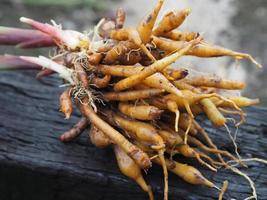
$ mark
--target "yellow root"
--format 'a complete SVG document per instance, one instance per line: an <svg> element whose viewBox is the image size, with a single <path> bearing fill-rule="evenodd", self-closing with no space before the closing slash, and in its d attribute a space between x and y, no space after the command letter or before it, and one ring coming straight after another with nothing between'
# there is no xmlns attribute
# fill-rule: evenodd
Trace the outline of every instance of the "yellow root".
<svg viewBox="0 0 267 200"><path fill-rule="evenodd" d="M223 186L221 189L221 192L220 192L218 200L223 200L223 197L228 187L228 181L226 181L228 180L224 181Z"/></svg>
<svg viewBox="0 0 267 200"><path fill-rule="evenodd" d="M158 151L158 153L157 157L153 156L152 158L154 159L158 157L159 157L162 167L164 176L164 200L168 200L168 172L166 164L164 155L165 149L165 145L152 145L151 148Z"/></svg>
<svg viewBox="0 0 267 200"><path fill-rule="evenodd" d="M253 63L259 68L262 68L262 65L257 62L252 56L248 54L243 54L241 52L239 56L238 53L235 57L237 58L235 59L240 59L245 58L249 60Z"/></svg>
<svg viewBox="0 0 267 200"><path fill-rule="evenodd" d="M202 160L198 154L196 154L196 158L198 161L200 163L205 166L211 170L215 172L217 172L217 169L213 167L209 164L207 163L203 160Z"/></svg>
<svg viewBox="0 0 267 200"><path fill-rule="evenodd" d="M192 125L192 122L193 120L190 116L189 120L189 124L185 133L184 138L184 143L187 144L187 142L188 134Z"/></svg>
<svg viewBox="0 0 267 200"><path fill-rule="evenodd" d="M211 158L211 157L204 153L196 149L194 149L200 156L201 157L208 161L212 166L216 168L220 168L220 167L225 165L221 162L216 161Z"/></svg>
<svg viewBox="0 0 267 200"><path fill-rule="evenodd" d="M191 118L194 118L194 116L192 112L188 101L184 98L183 100L184 102L184 106L187 112Z"/></svg>
<svg viewBox="0 0 267 200"><path fill-rule="evenodd" d="M240 117L240 121L234 125L236 126L237 127L238 127L245 122L245 116L246 116L245 114L240 112L241 111L233 111L229 110L219 107L218 109L222 112L227 114L234 115L239 115Z"/></svg>
<svg viewBox="0 0 267 200"><path fill-rule="evenodd" d="M190 137L190 141L191 143L196 145L202 149L208 152L214 153L226 156L233 160L238 161L236 162L240 162L239 159L238 159L228 152L229 151L219 150L215 145L215 148L212 148L205 145L201 142L195 138ZM221 161L222 163L227 165L227 163L225 163L223 159Z"/></svg>
<svg viewBox="0 0 267 200"><path fill-rule="evenodd" d="M150 186L148 186L148 191L147 192L149 196L149 200L154 200L154 196L152 190Z"/></svg>
<svg viewBox="0 0 267 200"><path fill-rule="evenodd" d="M160 161L162 165L164 177L164 200L168 200L168 172L165 159L164 156L164 150L160 150L158 153Z"/></svg>
<svg viewBox="0 0 267 200"><path fill-rule="evenodd" d="M155 155L151 157L150 156L150 160L157 159L155 158L159 157L159 155Z"/></svg>
<svg viewBox="0 0 267 200"><path fill-rule="evenodd" d="M193 123L196 128L198 131L204 138L210 147L216 150L218 150L217 146L215 145L205 130L194 120L193 119ZM216 153L217 156L221 162L222 163L225 165L227 165L227 164L222 157L220 153Z"/></svg>
<svg viewBox="0 0 267 200"><path fill-rule="evenodd" d="M176 102L172 100L167 100L166 105L167 103L167 107L171 112L175 113L176 117L175 118L175 131L178 132L179 127L178 127L180 115L180 111L179 110Z"/></svg>
<svg viewBox="0 0 267 200"><path fill-rule="evenodd" d="M151 61L155 62L156 60L154 57L144 44L143 43L140 47L143 51L151 60Z"/></svg>
<svg viewBox="0 0 267 200"><path fill-rule="evenodd" d="M215 93L211 93L213 94L208 94L210 98L211 97L215 97L219 98L222 102L220 103L227 102L231 105L237 110L236 112L232 111L229 111L225 109L221 108L218 109L228 114L236 114L234 115L238 114L239 115L241 120L240 121L239 123L235 124L236 127L240 126L245 120L245 114L240 107L237 106L235 102L220 95Z"/></svg>
<svg viewBox="0 0 267 200"><path fill-rule="evenodd" d="M176 117L175 118L175 131L178 132L178 128L179 122L180 113L178 109L177 109L175 113Z"/></svg>

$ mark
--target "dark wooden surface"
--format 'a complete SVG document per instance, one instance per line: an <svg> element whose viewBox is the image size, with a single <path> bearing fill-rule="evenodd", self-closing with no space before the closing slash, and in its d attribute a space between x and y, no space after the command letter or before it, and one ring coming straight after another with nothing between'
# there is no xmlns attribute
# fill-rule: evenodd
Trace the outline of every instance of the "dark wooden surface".
<svg viewBox="0 0 267 200"><path fill-rule="evenodd" d="M58 98L62 89L58 87L61 83L56 77L50 77L40 82L34 79L34 72L0 72L0 187L0 200L21 199L70 200L100 199L147 199L146 194L132 181L120 174L117 168L112 151L108 149L97 149L88 143L87 132L71 143L62 143L57 139L61 133L71 127L80 117L76 111L69 122L65 120L59 110ZM237 141L241 155L245 157L259 157L267 159L267 109L256 107L247 110L248 114L247 123L240 128ZM182 181L177 177L171 174L169 184L169 193L170 199L217 199L219 193L215 190L199 186L192 186ZM243 199L250 195L251 191L245 179L229 171L221 170L216 174L200 167L201 172L208 178L220 186L226 178L230 183L226 198ZM262 164L252 162L247 169L242 169L255 181L259 200L267 199L267 167ZM202 121L211 136L220 148L226 149L232 152L233 148L225 129L212 129L208 121ZM152 185L156 199L162 199L163 183L161 169L154 165L148 172L147 179Z"/></svg>

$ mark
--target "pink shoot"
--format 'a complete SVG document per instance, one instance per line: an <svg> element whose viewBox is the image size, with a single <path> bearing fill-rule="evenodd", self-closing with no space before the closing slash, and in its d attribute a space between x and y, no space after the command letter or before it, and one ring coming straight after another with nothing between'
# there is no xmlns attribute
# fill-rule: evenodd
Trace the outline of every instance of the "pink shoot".
<svg viewBox="0 0 267 200"><path fill-rule="evenodd" d="M44 47L55 46L55 44L52 38L52 37L37 30L24 29L7 27L0 26L0 44L7 45L17 45L17 47L24 48L35 48Z"/></svg>
<svg viewBox="0 0 267 200"><path fill-rule="evenodd" d="M48 47L55 46L55 44L53 40L49 36L49 40L48 38L42 38L34 39L22 42L16 45L17 48L29 49L30 48L35 48Z"/></svg>
<svg viewBox="0 0 267 200"><path fill-rule="evenodd" d="M8 55L0 55L0 70L18 70L31 69L35 69L40 70L42 67L40 65L30 62L26 61L22 59L18 56Z"/></svg>
<svg viewBox="0 0 267 200"><path fill-rule="evenodd" d="M49 24L45 24L29 18L21 17L20 20L22 22L28 24L34 28L49 35L55 39L58 42L65 45L69 48L72 49L76 49L78 46L79 48L80 43L82 40L86 40L86 36L83 34L79 32L71 30L63 30L57 27L53 26Z"/></svg>
<svg viewBox="0 0 267 200"><path fill-rule="evenodd" d="M42 69L40 72L37 73L36 78L37 79L41 79L43 77L49 76L55 73L56 72L52 70L47 68Z"/></svg>

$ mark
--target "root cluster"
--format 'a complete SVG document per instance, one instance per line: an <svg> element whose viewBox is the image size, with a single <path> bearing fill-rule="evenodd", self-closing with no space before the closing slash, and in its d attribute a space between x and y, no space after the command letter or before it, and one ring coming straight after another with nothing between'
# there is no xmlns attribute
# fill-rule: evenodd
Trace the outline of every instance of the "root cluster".
<svg viewBox="0 0 267 200"><path fill-rule="evenodd" d="M228 80L206 74L196 75L191 75L191 71L178 65L170 66L183 56L211 57L228 56L238 59L248 59L258 66L260 66L250 55L233 51L219 46L211 45L197 32L184 32L177 30L189 14L190 9L172 11L165 14L158 24L155 23L159 12L164 0L159 0L151 12L135 27L124 27L125 13L120 7L114 19L102 19L90 34L84 34L69 30L63 30L57 26L45 24L23 17L21 21L28 24L42 34L41 36L49 41L51 46L56 46L57 55L50 59L42 57L22 57L16 58L23 62L23 68L30 62L32 70L34 64L43 68L38 74L38 78L57 73L65 80L63 84L67 87L60 97L60 107L66 118L70 118L73 108L73 102L75 102L82 115L81 120L70 130L60 136L61 141L70 141L78 136L90 124L89 136L91 143L100 148L112 147L120 170L123 174L134 180L148 195L151 200L153 199L153 193L151 188L144 178L142 170L147 171L154 163L161 166L164 173L164 199L168 200L168 171L175 174L187 182L217 188L213 183L204 177L196 167L175 161L178 155L190 159L194 159L201 165L215 172L220 168L225 167L235 171L237 169L227 163L244 164L239 156L233 155L227 151L218 149L204 129L196 120L196 115L205 114L215 127L227 127L228 117L237 116L241 119L234 124L238 127L245 121L245 114L240 107L250 106L258 103L258 99L251 99L240 96L226 96L220 95L222 90L241 90L245 88L245 83L237 81ZM42 45L41 41L35 40L31 41L28 37L25 46L30 48ZM220 198L226 189L228 182L221 193ZM32 31L32 36L36 37L36 32Z"/></svg>

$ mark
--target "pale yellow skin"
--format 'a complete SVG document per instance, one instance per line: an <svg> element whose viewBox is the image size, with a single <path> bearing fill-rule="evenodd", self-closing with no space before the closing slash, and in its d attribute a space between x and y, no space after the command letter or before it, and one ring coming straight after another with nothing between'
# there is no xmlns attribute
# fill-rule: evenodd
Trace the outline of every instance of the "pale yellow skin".
<svg viewBox="0 0 267 200"><path fill-rule="evenodd" d="M259 103L259 99L252 99L245 97L239 96L241 97L227 97L227 99L228 99L235 103L238 107L246 107L256 105ZM233 108L233 104L230 103L219 99L220 98L214 97L210 97L212 98L207 98L217 107L222 107ZM194 104L196 105L191 105L192 112L196 115L204 112L201 106L202 105L198 105Z"/></svg>
<svg viewBox="0 0 267 200"><path fill-rule="evenodd" d="M104 148L110 145L111 143L112 145L112 141L101 131L93 125L92 124L89 132L89 136L91 143L95 145L95 146L100 148Z"/></svg>
<svg viewBox="0 0 267 200"><path fill-rule="evenodd" d="M259 99L250 99L245 97L239 96L241 97L228 97L228 99L232 101L239 107L246 107L258 104L259 103ZM210 98L213 103L218 106L223 107L232 107L232 105L228 102L222 101L215 97L211 98Z"/></svg>
<svg viewBox="0 0 267 200"><path fill-rule="evenodd" d="M175 161L171 161L167 159L166 158L166 163L168 170L180 177L187 182L191 184L198 185L204 185L208 187L214 187L214 184L205 178L203 176L198 170L193 167L189 165L180 163ZM159 158L158 160L157 158L152 161L155 162L158 164L160 164Z"/></svg>
<svg viewBox="0 0 267 200"><path fill-rule="evenodd" d="M145 68L141 66L123 65L100 65L96 66L89 66L92 71L97 71L95 72L103 73L105 75L109 75L121 77L127 77L140 72L140 71Z"/></svg>
<svg viewBox="0 0 267 200"><path fill-rule="evenodd" d="M170 131L162 130L158 130L158 133L162 138L166 144L167 147L172 148L176 145L178 144L182 144L183 142L182 138L176 133L175 134L168 132Z"/></svg>
<svg viewBox="0 0 267 200"><path fill-rule="evenodd" d="M203 111L204 111L209 119L213 124L213 125L217 127L221 127L225 125L226 124L226 120L224 116L222 115L214 104L210 99L201 99L200 102L202 106Z"/></svg>
<svg viewBox="0 0 267 200"><path fill-rule="evenodd" d="M94 125L100 130L104 133L116 144L121 148L132 158L133 158L136 163L143 169L148 169L151 165L150 159L149 159L148 155L130 142L121 134L111 126L103 120L87 105L81 104L81 103L77 105L79 109L83 115L85 117Z"/></svg>
<svg viewBox="0 0 267 200"><path fill-rule="evenodd" d="M152 30L154 26L156 20L160 10L164 2L164 0L159 0L158 2L151 13L142 20L137 27L137 30L143 43L145 44L151 41Z"/></svg>
<svg viewBox="0 0 267 200"><path fill-rule="evenodd" d="M132 75L136 74L142 71L144 68L143 66L125 65L98 65L97 67L91 66L89 67L92 67L88 69L90 69L97 72L102 73L105 75L109 75L123 77L128 77ZM179 69L167 68L161 72L170 80L176 80L184 78L188 73L189 72L185 69ZM153 77L154 79L160 80L156 77L158 76L151 75L153 76L147 77L149 78Z"/></svg>
<svg viewBox="0 0 267 200"><path fill-rule="evenodd" d="M198 45L193 49L188 52L188 55L191 55L199 57L214 57L227 56L231 56L237 58L245 58L250 59L248 54L246 54L238 52L233 51L229 49L224 48L219 46L207 44L208 43L204 43Z"/></svg>
<svg viewBox="0 0 267 200"><path fill-rule="evenodd" d="M113 147L114 151L117 161L118 166L121 172L126 176L134 180L144 191L148 193L149 197L150 200L152 200L154 199L150 186L148 186L143 177L141 171L140 167L135 163L133 159L126 154L119 146L115 145Z"/></svg>
<svg viewBox="0 0 267 200"><path fill-rule="evenodd" d="M207 43L203 42L191 49L184 54L187 55L201 57L207 58L210 57L215 57L228 56L232 57L236 59L248 59L258 67L260 68L262 67L251 55L244 53L233 51L229 49L214 45L211 45ZM181 49L186 45L189 43L186 41L177 41L169 40L164 38L160 38L153 36L153 41L156 46L162 50L166 51L166 53L171 53L177 51Z"/></svg>
<svg viewBox="0 0 267 200"><path fill-rule="evenodd" d="M138 33L134 28L125 28L123 29L115 30L111 31L110 36L112 39L120 41L124 41L128 40L128 41L133 43L134 44L136 49L142 45L142 42Z"/></svg>
<svg viewBox="0 0 267 200"><path fill-rule="evenodd" d="M179 152L180 153L186 157L190 157L195 158L197 153L188 145L186 144L182 144L176 147L176 148Z"/></svg>
<svg viewBox="0 0 267 200"><path fill-rule="evenodd" d="M142 120L153 120L159 118L159 117L162 112L163 111L154 106L144 105L135 105L121 102L118 107L121 112L126 115L132 118Z"/></svg>
<svg viewBox="0 0 267 200"><path fill-rule="evenodd" d="M245 84L244 82L230 80L218 78L218 77L200 76L189 79L184 79L185 82L191 85L199 87L205 86L206 87L212 87L222 89L236 90L240 90L244 89L246 85Z"/></svg>
<svg viewBox="0 0 267 200"><path fill-rule="evenodd" d="M188 142L191 144L196 145L196 146L201 148L205 151L214 153L221 154L221 155L229 157L229 158L238 162L238 159L233 156L233 155L228 152L223 150L217 149L217 147L215 147L211 148L205 145L199 140L193 137L189 136L188 137ZM186 149L187 148L181 147L185 149L181 149L183 151L187 150ZM182 134L183 136L183 133Z"/></svg>
<svg viewBox="0 0 267 200"><path fill-rule="evenodd" d="M164 98L158 97L160 98L149 99L148 101L150 104L155 106L163 110L169 110L172 112L174 111L176 107L173 107L171 110L169 106L168 108L167 102L170 100L166 101ZM190 122L189 119L190 118L188 114L184 113L181 114L181 116L179 112L179 118L178 126L184 130L186 130L188 127ZM176 123L177 113L178 109L176 112L174 112L176 115L176 117L172 116L174 115L169 115L167 121L169 123L171 119L171 123L172 125ZM193 124L192 124L189 130L189 134L194 135L198 134L197 133L197 130L195 129ZM203 112L202 108L201 111L202 112Z"/></svg>
<svg viewBox="0 0 267 200"><path fill-rule="evenodd" d="M179 124L180 127L184 130L186 130L188 128L190 121L190 116L188 114L184 113L182 113L180 117ZM194 124L192 124L189 130L189 134L192 135L196 135L198 132L195 127Z"/></svg>
<svg viewBox="0 0 267 200"><path fill-rule="evenodd" d="M111 101L127 101L141 99L150 98L156 95L158 95L164 92L164 90L160 89L145 89L141 90L135 90L123 92L113 92L105 93L104 96L105 99Z"/></svg>
<svg viewBox="0 0 267 200"><path fill-rule="evenodd" d="M189 90L195 93L201 93L200 89L193 86L187 83L182 79L183 80L179 80L173 81L173 83L178 89L183 90Z"/></svg>
<svg viewBox="0 0 267 200"><path fill-rule="evenodd" d="M199 33L195 32L186 32L176 31L172 31L162 35L164 37L172 40L179 41L190 41L194 39L199 36Z"/></svg>
<svg viewBox="0 0 267 200"><path fill-rule="evenodd" d="M192 47L197 41L193 41L193 42L189 44L182 49L176 52L171 55L156 61L152 64L149 66L145 68L139 73L126 78L118 82L114 85L114 89L115 91L119 91L127 89L132 87L140 83L145 79L150 76L158 72L163 70L171 64L175 62L177 59L183 55L192 48Z"/></svg>
<svg viewBox="0 0 267 200"><path fill-rule="evenodd" d="M228 183L229 184L227 180L225 181L224 181L222 189L221 187L221 192L220 192L218 200L223 200L223 196L226 191L228 187Z"/></svg>
<svg viewBox="0 0 267 200"><path fill-rule="evenodd" d="M119 58L119 57L132 49L136 48L136 45L131 42L127 41L124 41L120 42L107 52L104 59L104 62L108 64L114 64Z"/></svg>
<svg viewBox="0 0 267 200"><path fill-rule="evenodd" d="M165 162L164 153L165 149L165 145L163 140L159 134L158 134L156 129L151 125L147 123L141 122L134 120L129 120L119 116L120 115L113 114L113 115L109 117L113 120L115 125L127 131L128 134L135 138L139 141L142 141L147 143L151 145L151 148L158 152L159 159L162 164L164 176L164 200L168 200L168 173Z"/></svg>
<svg viewBox="0 0 267 200"><path fill-rule="evenodd" d="M164 143L162 139L158 134L156 129L151 125L147 123L142 122L135 120L130 120L120 116L113 113L112 116L110 116L116 125L121 128L125 130L135 138L138 140L146 142L150 144L151 145L160 146L164 147Z"/></svg>
<svg viewBox="0 0 267 200"><path fill-rule="evenodd" d="M171 11L166 14L161 20L159 24L153 32L153 35L160 36L161 36L173 30L174 29L178 28L184 21L186 17L190 14L191 10L192 9L187 8L186 9L175 11Z"/></svg>
<svg viewBox="0 0 267 200"><path fill-rule="evenodd" d="M151 53L146 47L143 42L142 43L141 37L136 29L132 28L127 28L123 29L115 30L111 31L110 36L112 39L120 41L126 41L126 40L134 45L132 49L136 49L141 48L142 50L153 62L156 61L154 57Z"/></svg>
<svg viewBox="0 0 267 200"><path fill-rule="evenodd" d="M190 105L194 104L201 100L201 99L206 98L212 97L215 94L198 94L194 93L189 90L180 90L184 97L187 101L189 104ZM183 99L175 95L171 94L167 95L163 98L167 101L167 100L171 100L175 101L178 107L183 107L184 105Z"/></svg>
<svg viewBox="0 0 267 200"><path fill-rule="evenodd" d="M213 124L214 125L218 127L224 126L226 122L226 120L224 117L213 102L212 103L211 99L218 99L217 97L208 97L208 95L211 95L212 96L212 94L207 94L207 96L205 96L209 98L200 98L199 101L200 105L192 104L191 104L193 107L193 112L196 114L198 114L204 111L209 119ZM193 91L198 94L200 93L199 89L195 87L190 85L182 80L180 81L174 81L174 85L179 88L182 89L186 89L188 92L189 90ZM226 101L219 101L221 102L225 102ZM228 102L225 103L229 104L228 103Z"/></svg>
<svg viewBox="0 0 267 200"><path fill-rule="evenodd" d="M214 187L213 183L212 183L202 176L202 175L198 170L191 166L184 164L171 160L165 158L166 162L166 167L167 165L168 170L172 172L186 181L186 182L197 185L204 185L210 187ZM147 152L152 157L154 157L154 159L152 159L153 162L157 164L162 165L160 158L156 157L155 158L152 150L146 145L144 143L136 142L135 144L143 150ZM168 131L163 130L165 131L161 133L167 136L171 133ZM168 153L171 153L171 150L169 150ZM182 138L181 140L181 145L182 143Z"/></svg>
<svg viewBox="0 0 267 200"><path fill-rule="evenodd" d="M139 66L125 66L117 65L115 66L99 65L98 68L94 68L92 69L107 75L128 77L133 76L136 74L140 74L141 71L146 68ZM163 89L173 94L177 95L181 95L180 91L162 74L160 73L156 73L146 78L142 81L141 82L153 88Z"/></svg>
<svg viewBox="0 0 267 200"><path fill-rule="evenodd" d="M156 88L163 89L170 93L175 95L180 96L182 95L179 89L176 88L163 74L159 73L155 73L154 75L150 76L143 81L144 84L150 87Z"/></svg>
<svg viewBox="0 0 267 200"><path fill-rule="evenodd" d="M209 98L213 97L214 96L219 96L215 93L207 94L200 94L199 90L198 89L193 87L197 93L194 93L189 90L181 90L181 91L183 94L189 105L195 105L195 103L199 102L203 111L207 114L208 118L210 119L215 126L220 127L225 125L226 121L226 120L214 104ZM176 101L176 102L179 108L183 106L182 102L183 103L182 99L172 95L172 94L165 96L166 100L170 99ZM197 106L195 106L195 113L196 111L198 112L199 110ZM230 103L233 105L234 102ZM188 85L186 82L185 85ZM175 81L176 83L179 81ZM236 105L235 109L237 107Z"/></svg>
<svg viewBox="0 0 267 200"><path fill-rule="evenodd" d="M110 38L114 39L115 40L124 41L129 39L129 33L130 29L128 28L124 29L116 30L112 30L110 34Z"/></svg>
<svg viewBox="0 0 267 200"><path fill-rule="evenodd" d="M61 95L60 98L60 110L63 114L64 113L66 119L69 119L72 113L73 109L71 97L70 93L70 89L65 90Z"/></svg>
<svg viewBox="0 0 267 200"><path fill-rule="evenodd" d="M147 185L142 175L140 167L135 163L133 159L124 152L119 146L115 145L113 145L114 152L117 160L118 166L121 172L126 176L134 180L144 191L148 193L150 200L154 199L152 191L149 185ZM94 126L92 126L89 134L91 142L96 146L100 148L104 148L112 144L111 140L101 131Z"/></svg>
<svg viewBox="0 0 267 200"><path fill-rule="evenodd" d="M161 38L153 36L153 42L159 49L163 50L168 54L173 52L178 51L185 47L185 46L189 44L188 43L187 41L175 41L164 38Z"/></svg>

